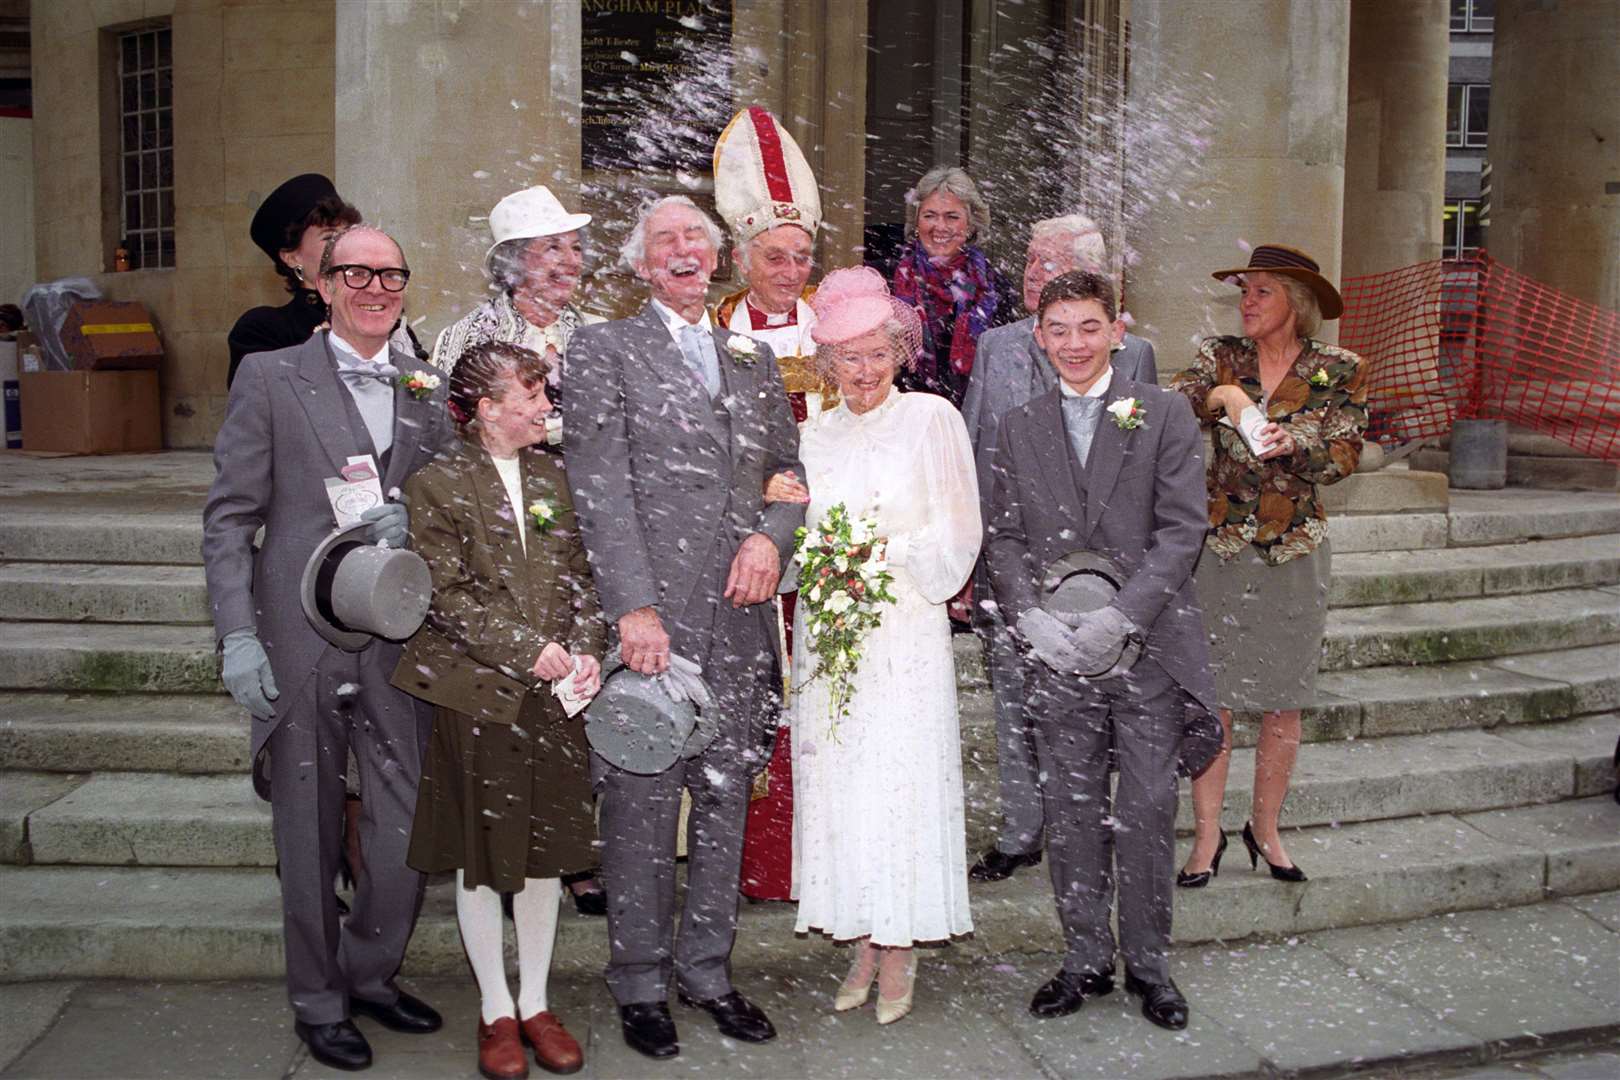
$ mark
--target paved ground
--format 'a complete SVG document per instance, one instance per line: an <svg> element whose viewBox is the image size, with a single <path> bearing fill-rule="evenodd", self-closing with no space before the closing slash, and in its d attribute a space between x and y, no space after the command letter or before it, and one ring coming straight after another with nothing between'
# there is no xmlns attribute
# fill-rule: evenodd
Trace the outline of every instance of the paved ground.
<svg viewBox="0 0 1620 1080"><path fill-rule="evenodd" d="M870 1008L835 1016L830 1001L848 954L831 946L790 964L738 974L738 985L773 1014L782 1036L764 1047L741 1046L719 1037L706 1016L675 1006L684 1049L672 1063L654 1064L626 1049L619 1035L613 1005L599 979L573 977L552 986L552 1005L587 1046L587 1077L1170 1077L1272 1075L1297 1072L1474 1077L1620 1077L1620 891L1497 911L1458 913L1413 922L1177 951L1173 970L1195 1009L1190 1030L1176 1035L1149 1026L1122 992L1090 1003L1073 1018L1039 1022L1025 1011L1030 993L1056 966L1053 956L1021 954L946 964L938 953L922 963L914 1014L892 1028L878 1029ZM0 986L0 1078L314 1078L335 1075L307 1059L291 1030L281 985L271 982L163 984L95 981ZM398 1036L361 1020L377 1054L373 1077L412 1078L475 1076L476 999L470 980L435 979L410 984L447 1015L446 1031L427 1037Z"/></svg>

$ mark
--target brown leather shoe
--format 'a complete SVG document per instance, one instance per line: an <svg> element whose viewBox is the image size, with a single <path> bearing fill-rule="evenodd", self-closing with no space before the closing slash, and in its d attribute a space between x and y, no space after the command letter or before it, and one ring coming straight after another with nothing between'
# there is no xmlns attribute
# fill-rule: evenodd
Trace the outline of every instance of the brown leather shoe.
<svg viewBox="0 0 1620 1080"><path fill-rule="evenodd" d="M486 1025L480 1020L478 1032L479 1048L479 1072L489 1080L517 1080L528 1076L529 1072L526 1053L523 1048L521 1031L516 1017L502 1017L492 1025Z"/></svg>
<svg viewBox="0 0 1620 1080"><path fill-rule="evenodd" d="M583 1055L579 1044L554 1014L549 1011L543 1011L521 1021L524 1040L534 1048L536 1061L543 1069L555 1074L569 1074L579 1071L583 1065Z"/></svg>

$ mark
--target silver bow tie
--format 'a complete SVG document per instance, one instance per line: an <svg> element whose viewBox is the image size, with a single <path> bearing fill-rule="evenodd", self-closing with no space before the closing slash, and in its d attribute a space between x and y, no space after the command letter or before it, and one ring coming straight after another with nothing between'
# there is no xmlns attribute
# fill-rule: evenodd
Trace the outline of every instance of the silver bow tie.
<svg viewBox="0 0 1620 1080"><path fill-rule="evenodd" d="M391 383L398 378L400 373L397 367L388 363L366 364L338 368L341 378L359 383L373 379L386 383Z"/></svg>

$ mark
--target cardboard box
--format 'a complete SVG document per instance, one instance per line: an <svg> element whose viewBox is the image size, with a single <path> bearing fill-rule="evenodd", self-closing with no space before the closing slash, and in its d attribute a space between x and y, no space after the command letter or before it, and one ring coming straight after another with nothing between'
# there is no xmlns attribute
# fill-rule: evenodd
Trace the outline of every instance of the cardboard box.
<svg viewBox="0 0 1620 1080"><path fill-rule="evenodd" d="M162 449L161 412L158 373L154 371L50 371L20 373L23 450L81 453L152 452Z"/></svg>
<svg viewBox="0 0 1620 1080"><path fill-rule="evenodd" d="M149 312L141 303L100 300L79 300L70 307L60 334L62 344L76 370L134 370L159 368L162 360L163 347Z"/></svg>

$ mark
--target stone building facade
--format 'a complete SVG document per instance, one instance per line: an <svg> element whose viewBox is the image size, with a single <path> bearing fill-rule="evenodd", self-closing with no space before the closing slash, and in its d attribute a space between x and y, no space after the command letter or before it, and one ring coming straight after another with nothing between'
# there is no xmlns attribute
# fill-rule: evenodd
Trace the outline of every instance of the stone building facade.
<svg viewBox="0 0 1620 1080"><path fill-rule="evenodd" d="M146 302L165 334L165 441L176 448L210 445L225 404L225 333L241 311L283 295L246 227L263 194L296 172L325 171L366 216L402 238L414 273L407 313L424 341L483 296L484 214L503 193L540 181L596 217L587 307L622 312L636 294L612 254L638 199L650 191L708 192L700 153L714 117L756 102L784 117L818 173L828 213L818 257L829 268L892 249L909 185L929 164L960 162L986 186L995 219L986 246L1015 275L1030 220L1078 206L1100 219L1115 241L1129 309L1170 373L1198 335L1233 327L1232 296L1206 274L1247 244L1279 239L1312 250L1330 276L1389 269L1441 253L1449 0L1055 0L804 0L32 0L33 271L42 279L90 273L110 297ZM1620 0L1500 0L1491 138L1511 130L1535 155L1496 150L1497 219L1509 221L1523 268L1612 307L1619 250L1614 184L1616 78ZM120 74L128 36L167 31L150 101L158 126L155 173L128 173ZM172 265L153 267L138 243L134 270L112 271L131 214L151 209L172 238ZM1581 102L1534 77L1541 63L1578 64L1600 83ZM621 168L601 152L637 126L658 168ZM1539 101L1571 113L1564 143L1526 127ZM1557 176L1600 180L1576 210L1555 205ZM1547 249L1572 243L1584 267L1562 269L1536 252L1543 227ZM1609 132L1605 142L1574 135L1581 123ZM657 89L677 77L686 97Z"/></svg>

